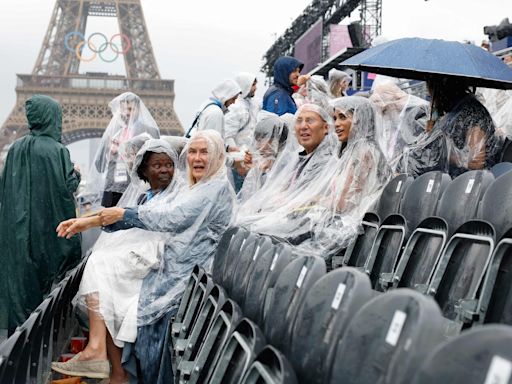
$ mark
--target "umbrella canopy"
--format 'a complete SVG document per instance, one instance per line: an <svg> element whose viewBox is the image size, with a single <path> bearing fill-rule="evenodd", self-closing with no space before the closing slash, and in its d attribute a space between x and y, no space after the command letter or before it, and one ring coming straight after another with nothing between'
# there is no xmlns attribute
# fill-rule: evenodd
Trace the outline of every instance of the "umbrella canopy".
<svg viewBox="0 0 512 384"><path fill-rule="evenodd" d="M371 48L344 61L340 65L355 69L395 77L422 80L426 80L441 76L457 77L471 86L505 89L512 89L512 70L498 58L481 48L470 44L434 39L410 38L402 38Z"/></svg>

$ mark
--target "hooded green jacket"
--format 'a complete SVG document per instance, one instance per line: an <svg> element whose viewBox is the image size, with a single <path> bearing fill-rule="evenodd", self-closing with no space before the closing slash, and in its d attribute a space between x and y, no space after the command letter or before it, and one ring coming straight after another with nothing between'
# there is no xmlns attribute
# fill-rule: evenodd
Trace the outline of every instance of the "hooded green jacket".
<svg viewBox="0 0 512 384"><path fill-rule="evenodd" d="M60 143L62 126L62 111L60 105L49 96L35 95L26 101L26 113L30 131L28 135L14 142L9 150L0 184L0 328L13 330L17 326L23 323L30 314L41 302L52 287L52 283L61 278L65 272L77 264L81 257L80 238L76 237L70 240L56 237L56 227L62 221L76 216L74 194L80 182L80 174L74 170L67 148Z"/></svg>

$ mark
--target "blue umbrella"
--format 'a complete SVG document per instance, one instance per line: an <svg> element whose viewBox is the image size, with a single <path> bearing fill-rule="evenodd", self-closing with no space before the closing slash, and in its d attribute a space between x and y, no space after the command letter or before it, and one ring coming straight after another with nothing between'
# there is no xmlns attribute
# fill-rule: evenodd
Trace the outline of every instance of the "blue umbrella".
<svg viewBox="0 0 512 384"><path fill-rule="evenodd" d="M359 70L395 77L422 80L426 80L445 76L456 77L471 86L505 89L512 89L512 70L498 58L483 49L473 45L435 39L409 38L402 38L371 48L344 61L339 65Z"/></svg>

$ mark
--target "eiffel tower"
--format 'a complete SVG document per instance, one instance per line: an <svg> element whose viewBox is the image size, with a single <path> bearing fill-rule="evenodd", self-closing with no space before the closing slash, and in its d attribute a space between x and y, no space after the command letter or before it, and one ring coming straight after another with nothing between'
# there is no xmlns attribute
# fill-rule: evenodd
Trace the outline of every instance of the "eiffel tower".
<svg viewBox="0 0 512 384"><path fill-rule="evenodd" d="M63 109L63 118L62 143L67 144L84 139L101 137L111 118L108 102L121 93L131 91L139 95L157 122L162 134L169 135L183 134L183 130L174 110L174 80L161 79L146 26L140 0L56 0L49 26L33 70L31 74L17 74L16 104L0 131L0 149L13 140L24 135L28 132L24 106L26 100L34 94L46 94L59 101ZM122 55L124 60L126 76L110 75L106 73L98 72L79 74L80 61L90 61L92 57L98 57L103 54L104 62ZM93 33L88 38L84 36L89 16L117 17L120 33L109 39L101 33ZM86 44L93 53L86 58L83 48ZM105 59L107 47L111 55Z"/></svg>

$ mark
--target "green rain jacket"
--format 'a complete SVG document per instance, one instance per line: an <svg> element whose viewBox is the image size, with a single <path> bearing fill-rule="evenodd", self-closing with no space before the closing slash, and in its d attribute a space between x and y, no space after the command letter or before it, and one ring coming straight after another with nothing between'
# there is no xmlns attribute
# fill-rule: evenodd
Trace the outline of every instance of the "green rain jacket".
<svg viewBox="0 0 512 384"><path fill-rule="evenodd" d="M9 149L0 183L0 328L12 330L17 326L23 323L30 314L42 301L51 288L53 282L62 278L65 272L77 264L81 258L80 237L75 237L70 240L57 237L56 227L62 221L76 216L74 194L80 182L80 174L75 171L67 148L61 143L62 119L62 111L60 105L51 97L40 95L35 95L26 101L26 112L30 133L17 141Z"/></svg>

